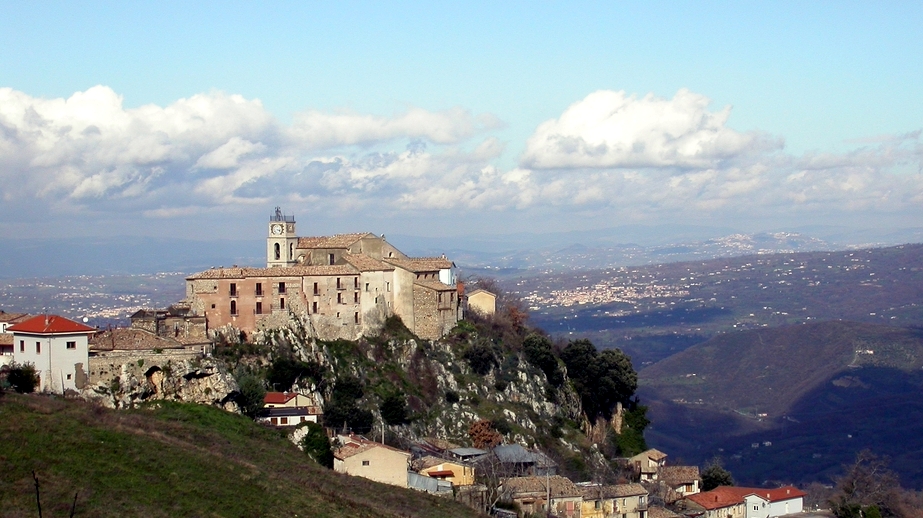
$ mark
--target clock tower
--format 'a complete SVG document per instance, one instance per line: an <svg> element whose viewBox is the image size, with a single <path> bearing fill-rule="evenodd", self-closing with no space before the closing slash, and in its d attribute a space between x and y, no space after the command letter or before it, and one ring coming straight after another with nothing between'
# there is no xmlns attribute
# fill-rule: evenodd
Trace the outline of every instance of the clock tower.
<svg viewBox="0 0 923 518"><path fill-rule="evenodd" d="M295 221L294 216L289 216L283 215L280 207L276 207L273 215L271 215L268 228L267 249L267 267L286 266L292 266L297 264L297 259L295 253L298 239L295 233Z"/></svg>

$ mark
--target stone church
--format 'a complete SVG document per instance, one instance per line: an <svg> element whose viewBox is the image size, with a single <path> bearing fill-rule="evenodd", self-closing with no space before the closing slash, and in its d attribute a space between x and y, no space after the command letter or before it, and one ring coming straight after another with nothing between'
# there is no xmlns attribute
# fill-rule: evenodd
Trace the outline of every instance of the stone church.
<svg viewBox="0 0 923 518"><path fill-rule="evenodd" d="M444 256L435 258L410 258L381 237L368 232L319 237L297 237L294 216L285 215L277 206L268 223L266 268L248 267L213 268L186 278L186 303L193 314L205 316L207 329L235 328L248 333L262 327L271 327L288 322L290 312L301 317L310 325L309 333L321 339L353 339L378 332L387 317L395 314L418 336L425 339L437 339L454 327L459 315L459 297L454 264Z"/></svg>

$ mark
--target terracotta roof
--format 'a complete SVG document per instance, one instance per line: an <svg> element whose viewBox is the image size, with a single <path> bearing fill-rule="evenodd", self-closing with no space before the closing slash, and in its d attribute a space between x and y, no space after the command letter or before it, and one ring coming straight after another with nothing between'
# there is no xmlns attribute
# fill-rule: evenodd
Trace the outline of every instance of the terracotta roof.
<svg viewBox="0 0 923 518"><path fill-rule="evenodd" d="M360 273L355 267L348 265L321 265L319 266L303 266L260 268L249 267L225 268L214 268L189 276L186 280L209 279L239 279L259 277L287 277L292 278L310 276L339 275L348 275Z"/></svg>
<svg viewBox="0 0 923 518"><path fill-rule="evenodd" d="M687 496L686 498L710 510L742 503L747 495L754 495L772 502L782 501L805 496L806 493L792 486L784 486L779 488L771 489L725 486L721 486L710 491Z"/></svg>
<svg viewBox="0 0 923 518"><path fill-rule="evenodd" d="M420 471L428 469L450 461L437 457L431 455L427 455L413 461L412 464L415 470ZM456 461L452 463L458 463Z"/></svg>
<svg viewBox="0 0 923 518"><path fill-rule="evenodd" d="M675 485L692 483L700 478L699 468L696 466L665 466L660 468L659 478L668 484Z"/></svg>
<svg viewBox="0 0 923 518"><path fill-rule="evenodd" d="M550 489L551 497L577 497L582 496L581 489L576 486L572 481L559 475L549 476L550 477L540 476L519 477L507 478L502 481L503 492L508 493L514 496L518 494L529 493L535 493L546 494Z"/></svg>
<svg viewBox="0 0 923 518"><path fill-rule="evenodd" d="M343 460L363 452L376 448L382 448L403 454L409 457L411 453L382 444L371 441L359 436L353 435L349 436L347 444L334 451L334 457Z"/></svg>
<svg viewBox="0 0 923 518"><path fill-rule="evenodd" d="M294 392L286 392L282 393L278 392L267 392L264 398L264 404L284 404L293 399L298 395Z"/></svg>
<svg viewBox="0 0 923 518"><path fill-rule="evenodd" d="M457 289L453 286L447 285L437 280L425 279L427 280L415 280L413 284L419 286L437 291L454 291Z"/></svg>
<svg viewBox="0 0 923 518"><path fill-rule="evenodd" d="M143 329L133 328L115 328L113 329L99 332L89 339L89 349L93 351L173 349L181 348L182 344L173 339L161 337Z"/></svg>
<svg viewBox="0 0 923 518"><path fill-rule="evenodd" d="M185 346L210 344L212 342L208 338L202 337L179 336L172 339Z"/></svg>
<svg viewBox="0 0 923 518"><path fill-rule="evenodd" d="M678 518L679 515L670 510L660 506L650 506L648 509L648 518Z"/></svg>
<svg viewBox="0 0 923 518"><path fill-rule="evenodd" d="M785 486L773 489L745 488L740 489L749 489L750 493L748 494L755 494L772 502L788 500L794 498L806 496L806 492L800 490L792 486Z"/></svg>
<svg viewBox="0 0 923 518"><path fill-rule="evenodd" d="M411 258L407 259L393 258L382 259L387 262L413 272L434 272L439 270L452 268L454 265L451 261L444 257L439 257L435 258Z"/></svg>
<svg viewBox="0 0 923 518"><path fill-rule="evenodd" d="M339 248L347 248L362 238L369 236L376 237L372 233L352 233L350 234L341 234L330 236L302 237L298 238L296 249L316 249Z"/></svg>
<svg viewBox="0 0 923 518"><path fill-rule="evenodd" d="M8 313L4 311L0 311L0 322L11 323L15 323L20 322L25 320L30 316L26 313Z"/></svg>
<svg viewBox="0 0 923 518"><path fill-rule="evenodd" d="M668 455L656 449L650 449L638 455L642 455L646 456L652 460L659 462L667 457Z"/></svg>
<svg viewBox="0 0 923 518"><path fill-rule="evenodd" d="M600 486L580 486L582 496L586 499L591 500L599 498L621 498L625 497L647 495L648 491L640 484L633 483L629 484L604 485Z"/></svg>
<svg viewBox="0 0 923 518"><path fill-rule="evenodd" d="M739 505L743 503L745 494L740 494L736 488L728 486L721 486L710 491L689 495L684 498L693 502L708 510L712 510L735 505Z"/></svg>
<svg viewBox="0 0 923 518"><path fill-rule="evenodd" d="M431 471L424 473L430 477L454 477L454 472L451 470L434 470L436 471Z"/></svg>
<svg viewBox="0 0 923 518"><path fill-rule="evenodd" d="M360 271L393 271L394 267L379 260L363 254L345 254L343 258L348 263Z"/></svg>
<svg viewBox="0 0 923 518"><path fill-rule="evenodd" d="M7 328L7 332L15 332L41 334L68 334L96 332L95 328L91 327L57 315L39 315L18 323Z"/></svg>

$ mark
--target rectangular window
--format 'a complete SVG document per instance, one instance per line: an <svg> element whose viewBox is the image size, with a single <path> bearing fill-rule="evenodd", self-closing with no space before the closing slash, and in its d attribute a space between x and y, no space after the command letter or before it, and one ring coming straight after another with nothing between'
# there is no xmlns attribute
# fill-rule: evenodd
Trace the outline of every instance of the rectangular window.
<svg viewBox="0 0 923 518"><path fill-rule="evenodd" d="M334 265L335 261L335 254L331 253L328 257L329 259L329 263L330 265Z"/></svg>
<svg viewBox="0 0 923 518"><path fill-rule="evenodd" d="M358 292L354 292L354 303L359 303L359 292L357 291Z"/></svg>
<svg viewBox="0 0 923 518"><path fill-rule="evenodd" d="M288 424L288 418L286 417L281 417L280 420L280 424L284 425Z"/></svg>
<svg viewBox="0 0 923 518"><path fill-rule="evenodd" d="M370 286L369 283L365 283L365 291L368 292L370 291L369 286Z"/></svg>
<svg viewBox="0 0 923 518"><path fill-rule="evenodd" d="M354 289L359 289L359 279L358 277L354 277Z"/></svg>
<svg viewBox="0 0 923 518"><path fill-rule="evenodd" d="M256 314L262 314L262 302L258 301L257 303L256 301Z"/></svg>
<svg viewBox="0 0 923 518"><path fill-rule="evenodd" d="M363 460L362 463L363 466L368 466L370 465L370 461L366 460Z"/></svg>
<svg viewBox="0 0 923 518"><path fill-rule="evenodd" d="M386 282L386 291L390 292L391 291L390 282Z"/></svg>
<svg viewBox="0 0 923 518"><path fill-rule="evenodd" d="M315 295L319 295L319 284L316 282L314 282L313 285L313 294Z"/></svg>
<svg viewBox="0 0 923 518"><path fill-rule="evenodd" d="M342 303L342 293L337 293L337 303L340 304Z"/></svg>
<svg viewBox="0 0 923 518"><path fill-rule="evenodd" d="M230 283L230 296L237 296L237 288L236 283Z"/></svg>
<svg viewBox="0 0 923 518"><path fill-rule="evenodd" d="M71 380L72 378L72 374L67 374L66 377L67 380Z"/></svg>
<svg viewBox="0 0 923 518"><path fill-rule="evenodd" d="M286 293L285 282L279 282L278 287L278 292L281 294Z"/></svg>
<svg viewBox="0 0 923 518"><path fill-rule="evenodd" d="M315 300L312 305L312 311L314 314L318 313L318 304Z"/></svg>
<svg viewBox="0 0 923 518"><path fill-rule="evenodd" d="M438 293L438 302L441 303L443 302L443 295L440 291L440 293Z"/></svg>
<svg viewBox="0 0 923 518"><path fill-rule="evenodd" d="M285 308L285 300L284 298L280 298L280 309L284 310Z"/></svg>
<svg viewBox="0 0 923 518"><path fill-rule="evenodd" d="M40 354L41 352L41 342L36 342L36 354Z"/></svg>
<svg viewBox="0 0 923 518"><path fill-rule="evenodd" d="M357 325L358 324L360 323L359 316L359 312L355 312L354 315L354 321Z"/></svg>
<svg viewBox="0 0 923 518"><path fill-rule="evenodd" d="M255 290L256 297L257 296L262 296L263 294L262 287L262 283L256 283Z"/></svg>
<svg viewBox="0 0 923 518"><path fill-rule="evenodd" d="M24 352L25 350L25 344L24 340L21 340L20 343L20 352Z"/></svg>
<svg viewBox="0 0 923 518"><path fill-rule="evenodd" d="M336 280L336 287L337 289L341 289L341 278L337 277Z"/></svg>
<svg viewBox="0 0 923 518"><path fill-rule="evenodd" d="M76 342L74 341L67 341L66 344L66 349L67 349L71 350L76 349Z"/></svg>

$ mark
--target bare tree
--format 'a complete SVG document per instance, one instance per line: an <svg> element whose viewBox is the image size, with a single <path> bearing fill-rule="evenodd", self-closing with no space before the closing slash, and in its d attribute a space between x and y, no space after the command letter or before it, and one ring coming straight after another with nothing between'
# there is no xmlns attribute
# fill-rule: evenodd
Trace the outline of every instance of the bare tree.
<svg viewBox="0 0 923 518"><path fill-rule="evenodd" d="M854 462L844 466L845 474L836 481L836 490L830 501L831 509L838 518L859 518L879 513L884 516L893 515L891 508L896 500L900 489L897 475L888 468L888 459L876 455L868 450L863 450L858 453Z"/></svg>

